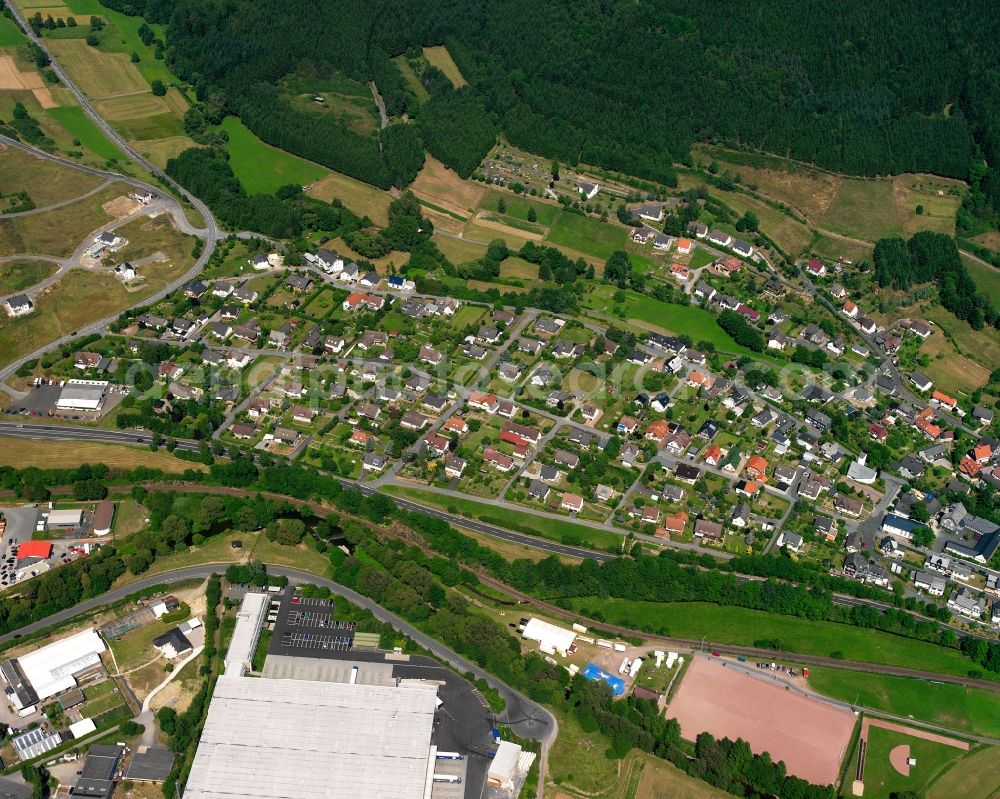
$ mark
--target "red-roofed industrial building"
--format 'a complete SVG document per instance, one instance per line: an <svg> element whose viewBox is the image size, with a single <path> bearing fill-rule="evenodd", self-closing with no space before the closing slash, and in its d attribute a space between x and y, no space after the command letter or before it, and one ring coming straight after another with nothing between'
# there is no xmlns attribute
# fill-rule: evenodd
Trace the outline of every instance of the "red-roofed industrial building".
<svg viewBox="0 0 1000 799"><path fill-rule="evenodd" d="M19 560L31 557L36 557L45 559L50 557L52 550L52 546L51 542L43 541L35 541L33 540L24 542L19 545L17 557Z"/></svg>

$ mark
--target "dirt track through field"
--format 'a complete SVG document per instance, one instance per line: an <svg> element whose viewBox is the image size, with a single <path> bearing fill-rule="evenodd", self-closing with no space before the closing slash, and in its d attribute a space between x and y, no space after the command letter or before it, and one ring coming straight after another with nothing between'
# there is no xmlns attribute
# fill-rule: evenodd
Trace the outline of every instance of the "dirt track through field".
<svg viewBox="0 0 1000 799"><path fill-rule="evenodd" d="M692 741L702 732L709 732L717 738L744 739L755 753L768 752L775 761L784 760L789 773L818 785L835 784L856 721L853 713L788 690L783 686L763 680L717 661L694 657L668 709L667 716L677 718L684 738Z"/></svg>

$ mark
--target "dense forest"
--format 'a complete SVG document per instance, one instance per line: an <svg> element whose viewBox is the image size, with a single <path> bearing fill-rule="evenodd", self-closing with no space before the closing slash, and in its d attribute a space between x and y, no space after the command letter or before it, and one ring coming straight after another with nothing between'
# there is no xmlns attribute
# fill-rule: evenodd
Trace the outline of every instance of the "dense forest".
<svg viewBox="0 0 1000 799"><path fill-rule="evenodd" d="M882 239L877 242L874 252L875 280L882 287L890 286L898 290L907 290L912 286L932 281L937 287L941 305L960 319L966 320L975 329L980 329L987 323L995 325L1000 321L988 298L978 292L975 284L962 263L955 241L945 234L924 231L916 234L907 241L897 237Z"/></svg>
<svg viewBox="0 0 1000 799"><path fill-rule="evenodd" d="M435 84L416 117L426 148L461 173L488 149L498 129L517 145L574 164L580 160L670 183L673 161L687 158L692 141L710 140L787 155L833 169L868 175L916 170L975 180L978 205L1000 205L1000 176L973 165L1000 163L1000 54L995 46L1000 18L987 0L961 0L953 5L917 0L841 6L831 15L827 3L762 0L723 7L672 0L646 5L619 0L537 3L520 0L500 4L454 0L342 0L320 4L292 0L108 0L115 8L169 23L167 57L175 72L194 83L201 99L218 90L260 137L378 185L405 182L414 154L390 163L384 134L360 137L331 116L321 118L290 108L274 90L283 76L303 72L322 75L336 70L358 80L378 79L394 113L416 111L414 99L387 59L423 45L446 44L471 86L458 91ZM409 137L407 150L417 148L417 137Z"/></svg>

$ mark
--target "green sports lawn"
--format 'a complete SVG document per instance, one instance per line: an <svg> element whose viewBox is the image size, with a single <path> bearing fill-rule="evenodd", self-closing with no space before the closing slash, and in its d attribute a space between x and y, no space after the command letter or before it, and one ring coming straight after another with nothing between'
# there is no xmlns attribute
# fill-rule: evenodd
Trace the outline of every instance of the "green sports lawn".
<svg viewBox="0 0 1000 799"><path fill-rule="evenodd" d="M968 756L966 751L944 744L930 741L878 727L870 727L863 780L865 786L864 795L870 797L887 797L909 791L916 796L923 796L926 788L937 778L952 768L961 769L959 761ZM889 754L897 745L906 744L910 747L910 756L916 760L916 765L911 767L909 776L902 776L890 763Z"/></svg>
<svg viewBox="0 0 1000 799"><path fill-rule="evenodd" d="M613 623L661 634L698 640L704 637L715 643L752 647L758 639L778 639L785 651L827 657L837 653L846 660L919 668L932 672L966 676L974 664L955 650L882 632L828 622L796 618L741 608L703 603L663 603L594 597L570 599L571 608L585 615Z"/></svg>
<svg viewBox="0 0 1000 799"><path fill-rule="evenodd" d="M229 136L227 147L230 157L230 165L249 194L272 193L282 186L291 183L304 185L324 177L330 171L323 167L266 144L257 137L236 117L226 117L221 126Z"/></svg>
<svg viewBox="0 0 1000 799"><path fill-rule="evenodd" d="M389 485L384 489L386 493L444 509L450 512L497 526L565 544L586 547L602 551L619 550L623 536L577 524L567 520L538 516L504 507L499 507L463 498L450 496L422 490Z"/></svg>
<svg viewBox="0 0 1000 799"><path fill-rule="evenodd" d="M811 688L827 696L893 714L980 736L1000 738L1000 693L956 685L906 678L861 673L829 668L810 668L809 684Z"/></svg>
<svg viewBox="0 0 1000 799"><path fill-rule="evenodd" d="M629 235L626 229L608 222L604 222L576 213L563 211L558 216L547 237L547 241L567 247L606 261L617 250L624 250Z"/></svg>

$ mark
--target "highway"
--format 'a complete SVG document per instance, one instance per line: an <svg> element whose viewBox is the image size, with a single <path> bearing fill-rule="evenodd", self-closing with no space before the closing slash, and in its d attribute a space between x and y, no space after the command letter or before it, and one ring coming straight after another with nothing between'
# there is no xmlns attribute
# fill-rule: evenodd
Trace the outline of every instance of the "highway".
<svg viewBox="0 0 1000 799"><path fill-rule="evenodd" d="M507 703L505 714L513 731L520 736L542 742L545 749L555 739L558 729L556 720L549 711L442 644L368 598L331 580L288 567L268 566L268 574L287 577L292 584L309 583L325 587L354 604L370 611L381 621L386 622L462 674L470 672L497 690ZM224 572L229 563L192 566L142 578L125 586L84 601L69 609L55 613L40 621L25 626L16 633L10 633L0 636L0 643L7 643L17 637L30 634L67 621L123 599L139 591L160 584L207 577L212 574Z"/></svg>

